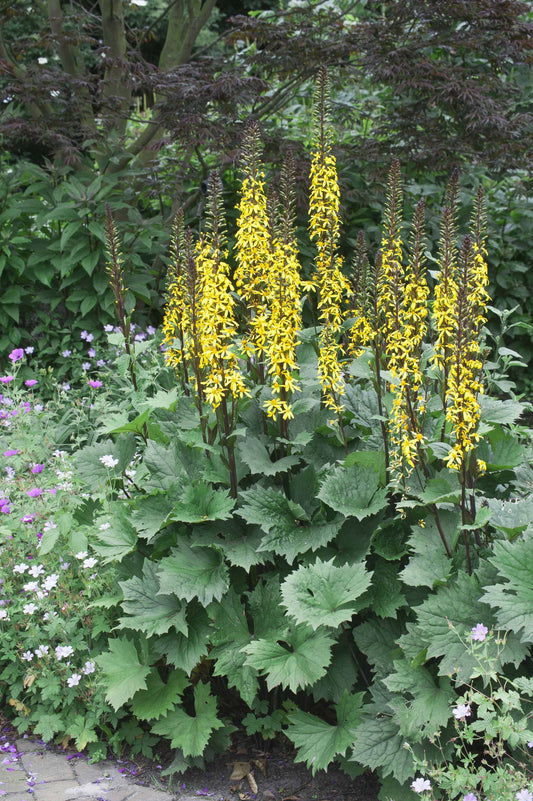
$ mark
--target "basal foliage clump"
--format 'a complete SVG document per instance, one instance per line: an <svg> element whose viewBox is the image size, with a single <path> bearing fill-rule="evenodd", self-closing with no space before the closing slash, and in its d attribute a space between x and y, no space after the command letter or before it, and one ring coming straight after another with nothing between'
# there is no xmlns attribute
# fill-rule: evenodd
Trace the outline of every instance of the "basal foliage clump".
<svg viewBox="0 0 533 801"><path fill-rule="evenodd" d="M165 362L156 373L133 361L127 317L121 320L123 352L119 381L136 381L122 406L98 431L109 438L84 448L75 461L88 485L107 480L108 496L93 498L84 508L97 557L117 570L116 588L107 601L117 618L106 650L95 658L108 703L118 712L128 711L145 732L168 739L176 755L171 770L178 771L225 748L236 723L269 737L281 729L298 750L298 758L317 771L335 760L353 774L370 767L380 774L383 798L409 798L431 786L455 799L469 792L489 799L495 790L484 777L506 769L527 794L530 780L524 752L533 738L527 677L531 670L533 574L533 479L527 435L516 423L525 407L515 399L500 400L483 391L491 382L483 327L488 303L486 249L482 192L477 195L468 232L457 227L457 175L452 177L445 201L435 273L427 270L423 203L418 204L410 229L403 224L400 164L391 167L380 249L372 260L362 234L350 268L339 253L339 193L328 121L326 73L318 81L316 125L311 171L310 234L317 256L304 281L295 237L288 162L279 199L267 190L256 127L249 127L245 141L233 274L217 177L209 179L208 222L198 242L179 216L174 229L163 340ZM456 749L456 708L490 699L497 680L507 693L519 686L524 695L505 706L506 725L498 727L499 706L478 717L475 730L488 749ZM472 629L491 631L481 651L472 648ZM124 485L125 453L135 460L135 479ZM455 781L447 765L465 768Z"/></svg>

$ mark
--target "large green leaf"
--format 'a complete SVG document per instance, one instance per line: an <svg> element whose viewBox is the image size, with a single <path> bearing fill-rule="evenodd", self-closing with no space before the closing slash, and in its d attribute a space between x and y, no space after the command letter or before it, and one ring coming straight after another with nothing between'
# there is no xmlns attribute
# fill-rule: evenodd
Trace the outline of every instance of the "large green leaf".
<svg viewBox="0 0 533 801"><path fill-rule="evenodd" d="M132 521L136 528L140 537L150 541L166 524L167 519L172 509L172 504L168 499L165 493L161 492L156 492L150 495L140 496L135 499L136 505L131 516Z"/></svg>
<svg viewBox="0 0 533 801"><path fill-rule="evenodd" d="M97 554L103 558L104 563L121 560L137 546L137 532L129 517L129 509L124 503L118 504L111 506L110 520L102 525L109 524L109 528L96 531L97 542L93 541L92 545Z"/></svg>
<svg viewBox="0 0 533 801"><path fill-rule="evenodd" d="M397 718L403 723L402 730L404 737L417 740L423 735L431 735L446 725L451 715L451 704L456 695L447 677L440 677L437 684L427 668L421 667L413 667L407 659L394 661L395 672L384 678L384 684L389 690L401 694L399 698L389 702L397 714Z"/></svg>
<svg viewBox="0 0 533 801"><path fill-rule="evenodd" d="M380 768L384 776L392 773L397 780L402 784L414 775L415 769L411 754L404 746L405 738L401 733L398 726L389 716L383 715L363 720L356 729L352 745L352 759L373 769Z"/></svg>
<svg viewBox="0 0 533 801"><path fill-rule="evenodd" d="M133 713L142 720L152 720L157 719L164 715L176 705L188 683L187 675L181 670L174 670L170 673L166 684L162 681L157 670L153 670L148 677L146 689L138 691L134 696L131 703Z"/></svg>
<svg viewBox="0 0 533 801"><path fill-rule="evenodd" d="M244 503L236 512L250 524L257 525L267 532L279 526L284 521L293 524L295 520L301 521L308 521L308 516L302 506L287 499L285 495L274 489L257 485L241 493L241 497Z"/></svg>
<svg viewBox="0 0 533 801"><path fill-rule="evenodd" d="M143 566L143 578L135 577L119 583L124 595L122 607L127 616L120 618L119 628L127 628L143 631L148 637L165 633L172 627L187 636L187 622L185 616L185 607L178 599L175 594L160 594L160 586L156 571L156 565L146 559Z"/></svg>
<svg viewBox="0 0 533 801"><path fill-rule="evenodd" d="M353 634L356 645L367 657L369 661L379 673L389 673L393 667L393 653L397 645L403 626L398 621L389 619L379 621L369 620L355 628Z"/></svg>
<svg viewBox="0 0 533 801"><path fill-rule="evenodd" d="M115 442L107 441L98 443L92 446L86 446L77 452L74 461L78 473L90 486L96 483L106 483L109 472L118 476L129 466L135 455L137 447L136 438L132 433L128 435L120 435ZM112 468L107 468L99 459L105 455L109 455L118 460L118 464Z"/></svg>
<svg viewBox="0 0 533 801"><path fill-rule="evenodd" d="M355 611L354 600L362 594L369 586L372 574L367 571L364 563L336 567L333 563L333 559L327 562L317 559L315 563L306 567L302 566L287 577L281 587L283 602L289 613L298 623L305 623L315 630L321 626L336 628L342 622L349 620Z"/></svg>
<svg viewBox="0 0 533 801"><path fill-rule="evenodd" d="M522 498L504 501L492 498L488 500L488 505L492 513L491 520L491 525L502 531L511 538L526 530L533 520L533 499L529 498Z"/></svg>
<svg viewBox="0 0 533 801"><path fill-rule="evenodd" d="M214 675L225 676L230 686L236 687L244 701L251 707L256 696L258 687L257 672L253 667L245 664L246 655L241 649L250 642L251 636L248 626L245 608L236 592L231 588L221 602L214 602L209 606L208 613L212 623L211 642L213 646L209 654L210 659L215 660Z"/></svg>
<svg viewBox="0 0 533 801"><path fill-rule="evenodd" d="M207 653L211 631L208 617L206 611L196 600L188 605L186 613L187 627L187 636L181 633L172 632L161 635L154 640L152 645L154 652L165 658L167 662L189 674Z"/></svg>
<svg viewBox="0 0 533 801"><path fill-rule="evenodd" d="M252 566L272 560L272 554L268 551L261 549L262 539L263 534L260 528L256 526L249 526L235 516L232 520L225 522L223 526L218 523L205 523L196 527L192 535L196 545L215 545L221 548L227 560L232 565L244 568L247 573Z"/></svg>
<svg viewBox="0 0 533 801"><path fill-rule="evenodd" d="M296 557L309 551L315 551L325 546L335 538L339 532L343 522L343 518L337 515L333 521L318 520L310 523L302 522L298 518L280 519L279 525L272 527L270 531L263 536L259 549L260 552L275 553L286 558L289 563L293 563Z"/></svg>
<svg viewBox="0 0 533 801"><path fill-rule="evenodd" d="M269 637L252 642L243 648L247 655L246 664L250 665L266 676L267 685L269 689L281 684L295 692L301 687L312 687L325 673L331 658L330 650L334 641L330 635L321 631L314 631L307 626L294 626L283 633L273 634Z"/></svg>
<svg viewBox="0 0 533 801"><path fill-rule="evenodd" d="M509 629L520 635L521 641L525 643L533 643L533 539L529 538L508 542L498 541L494 543L494 553L490 559L506 582L492 586L486 587L481 599L496 610L496 617L498 625L504 629Z"/></svg>
<svg viewBox="0 0 533 801"><path fill-rule="evenodd" d="M402 584L398 577L398 564L380 558L376 558L373 571L371 585L367 592L359 600L358 609L369 607L378 616L383 618L396 617L396 610L407 603L402 590Z"/></svg>
<svg viewBox="0 0 533 801"><path fill-rule="evenodd" d="M249 466L252 473L267 476L273 476L278 473L286 471L300 462L300 456L288 456L272 461L266 447L258 438L247 436L245 440L239 443L238 447L239 453L243 461Z"/></svg>
<svg viewBox="0 0 533 801"><path fill-rule="evenodd" d="M379 488L379 465L375 470L356 463L348 467L337 466L329 470L318 494L319 498L334 510L348 516L353 516L360 520L370 515L376 514L387 505L386 491Z"/></svg>
<svg viewBox="0 0 533 801"><path fill-rule="evenodd" d="M170 556L163 558L159 563L160 592L164 594L174 594L179 598L189 601L196 597L205 607L213 600L220 600L229 587L229 574L220 551L205 547L191 548L182 538L176 548L172 549Z"/></svg>
<svg viewBox="0 0 533 801"><path fill-rule="evenodd" d="M312 694L315 701L323 700L338 703L345 691L353 687L357 679L359 672L354 657L352 644L347 642L347 638L343 638L332 647L332 658L326 674L312 687Z"/></svg>
<svg viewBox="0 0 533 801"><path fill-rule="evenodd" d="M400 575L405 584L412 586L426 586L432 588L439 583L445 583L453 569L453 564L447 556L434 518L430 517L423 528L419 525L413 526L412 531L408 544L412 552L408 563L402 571ZM450 532L448 525L445 533L453 536L457 521L454 515L453 520L453 527ZM441 510L440 514L441 522L446 518L446 512Z"/></svg>
<svg viewBox="0 0 533 801"><path fill-rule="evenodd" d="M224 520L231 517L234 501L226 490L215 490L206 483L197 483L187 487L187 488L180 502L176 503L170 512L170 519L188 523L198 523L211 520Z"/></svg>
<svg viewBox="0 0 533 801"><path fill-rule="evenodd" d="M281 605L281 595L279 579L272 571L269 576L258 581L254 589L249 595L249 605L252 616L254 637L259 640L274 632L284 632L287 625L287 619Z"/></svg>
<svg viewBox="0 0 533 801"><path fill-rule="evenodd" d="M199 682L194 689L194 696L195 716L189 716L183 708L178 708L169 713L166 717L152 726L153 732L170 738L171 742L171 748L181 748L185 756L198 756L203 754L212 732L225 725L217 716L217 706L216 699L209 693L209 685Z"/></svg>
<svg viewBox="0 0 533 801"><path fill-rule="evenodd" d="M94 658L104 674L104 685L106 689L106 698L116 711L139 690L146 688L146 677L150 672L150 668L139 661L139 657L135 643L126 637L120 637L109 640L109 650Z"/></svg>
<svg viewBox="0 0 533 801"><path fill-rule="evenodd" d="M295 761L305 762L315 776L316 771L324 769L339 755L345 756L346 751L353 741L356 729L361 719L361 705L364 693L351 694L346 690L336 707L337 725L332 725L312 714L306 713L298 710L288 716L290 724L286 734L299 750Z"/></svg>

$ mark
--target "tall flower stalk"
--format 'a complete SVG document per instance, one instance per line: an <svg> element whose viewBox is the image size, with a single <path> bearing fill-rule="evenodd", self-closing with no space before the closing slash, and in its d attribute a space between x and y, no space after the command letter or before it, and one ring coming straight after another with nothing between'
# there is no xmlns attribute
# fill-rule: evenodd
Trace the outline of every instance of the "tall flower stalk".
<svg viewBox="0 0 533 801"><path fill-rule="evenodd" d="M314 282L316 287L318 319L320 324L318 369L325 405L339 414L342 410L340 398L344 391L344 386L341 349L339 345L339 337L343 320L342 302L349 291L349 285L341 270L342 258L338 252L338 242L340 233L339 216L340 196L335 157L332 151L332 134L329 122L329 91L327 70L323 68L319 71L315 100L315 119L310 178L311 182L309 211L310 221L310 236L316 247Z"/></svg>
<svg viewBox="0 0 533 801"><path fill-rule="evenodd" d="M272 283L269 276L271 261L270 247L271 237L271 227L269 223L267 196L265 190L264 174L260 159L260 134L258 124L251 121L246 130L243 145L242 168L243 177L238 207L239 213L236 238L236 255L237 266L234 277L235 284L247 308L248 330L243 338L243 346L248 356L252 356L258 367L260 381L264 382L264 371L262 363L268 335L268 320Z"/></svg>
<svg viewBox="0 0 533 801"><path fill-rule="evenodd" d="M293 393L299 388L296 376L297 370L296 347L298 343L298 336L302 326L300 289L301 285L298 249L294 227L294 207L292 190L293 178L293 166L292 157L289 152L284 165L282 175L282 200L279 224L273 234L270 253L269 280L272 287L270 301L271 306L267 332L266 354L273 398L265 402L267 415L275 419L279 414L283 437L288 438L286 422L294 416L290 400Z"/></svg>

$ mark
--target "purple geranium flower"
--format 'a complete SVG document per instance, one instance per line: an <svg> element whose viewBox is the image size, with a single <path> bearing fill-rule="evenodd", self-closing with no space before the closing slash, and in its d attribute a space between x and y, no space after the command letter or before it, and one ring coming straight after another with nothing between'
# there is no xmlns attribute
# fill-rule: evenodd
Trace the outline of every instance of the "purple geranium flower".
<svg viewBox="0 0 533 801"><path fill-rule="evenodd" d="M42 488L36 487L34 487L26 492L26 494L30 497L36 497L40 496L44 493L43 492Z"/></svg>
<svg viewBox="0 0 533 801"><path fill-rule="evenodd" d="M24 357L24 350L21 348L16 348L18 349L14 349L9 355L8 358L14 363L20 360Z"/></svg>
<svg viewBox="0 0 533 801"><path fill-rule="evenodd" d="M4 456L8 457L11 456L17 455L19 451L17 450L19 449L9 449L4 452Z"/></svg>
<svg viewBox="0 0 533 801"><path fill-rule="evenodd" d="M96 389L97 388L101 387L103 385L101 381L92 379L88 381L89 386Z"/></svg>
<svg viewBox="0 0 533 801"><path fill-rule="evenodd" d="M484 625L482 623L478 623L475 627L472 628L471 638L475 641L484 641L488 632L488 628Z"/></svg>
<svg viewBox="0 0 533 801"><path fill-rule="evenodd" d="M0 382L4 384L7 384L14 380L14 376L9 375L11 376L6 376L0 377Z"/></svg>
<svg viewBox="0 0 533 801"><path fill-rule="evenodd" d="M31 387L35 386L38 382L36 379L29 379L24 382L27 387Z"/></svg>

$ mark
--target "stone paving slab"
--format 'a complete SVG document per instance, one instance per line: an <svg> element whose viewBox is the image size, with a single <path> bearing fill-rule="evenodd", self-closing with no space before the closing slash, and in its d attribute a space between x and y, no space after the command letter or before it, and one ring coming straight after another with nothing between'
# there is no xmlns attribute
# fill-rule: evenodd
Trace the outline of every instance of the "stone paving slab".
<svg viewBox="0 0 533 801"><path fill-rule="evenodd" d="M135 784L130 777L126 776L111 762L103 762L91 765L81 759L72 759L50 751L41 743L22 738L12 743L16 750L0 752L0 801L176 801L177 795L154 788ZM179 801L198 801L197 796L179 793Z"/></svg>

